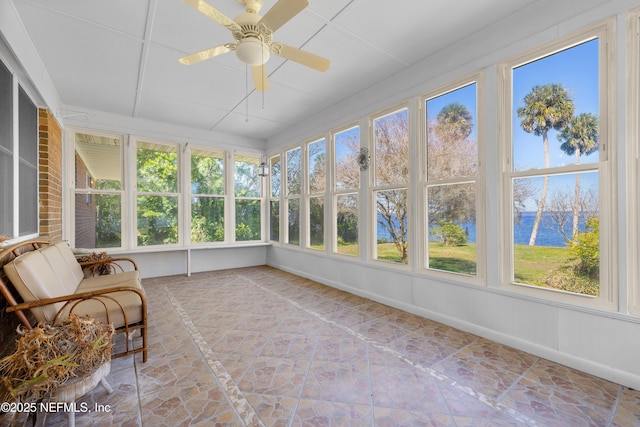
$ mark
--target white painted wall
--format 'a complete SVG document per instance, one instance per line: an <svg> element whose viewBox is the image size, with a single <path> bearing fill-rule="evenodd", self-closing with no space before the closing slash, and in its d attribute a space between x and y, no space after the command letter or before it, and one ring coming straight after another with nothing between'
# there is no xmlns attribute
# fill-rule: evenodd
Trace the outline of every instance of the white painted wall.
<svg viewBox="0 0 640 427"><path fill-rule="evenodd" d="M137 263L142 278L158 277L176 275L189 275L193 273L225 269L266 265L266 254L268 245L264 244L256 245L245 245L236 247L222 246L211 248L182 248L158 250L145 250L134 252L113 253L114 257L119 255L131 258Z"/></svg>
<svg viewBox="0 0 640 427"><path fill-rule="evenodd" d="M361 243L362 256L348 260L317 251L276 244L268 249L266 264L427 317L640 390L640 317L626 313L627 291L637 283L626 283L635 276L627 273L627 251L634 236L627 236L626 224L638 220L628 217L626 186L628 149L624 146L626 128L625 115L628 95L625 86L626 59L625 54L626 12L640 6L640 1L621 0L603 1L594 0L576 1L544 0L508 20L489 28L428 58L379 84L293 127L268 141L268 152L273 153L363 118L370 114L475 72L485 71L485 96L486 200L487 236L499 236L499 191L497 63L611 17L616 19L617 90L616 97L618 147L617 156L619 188L618 201L618 234L614 238L617 242L618 258L612 265L619 279L620 311L613 312L569 305L512 293L500 289L499 238L488 240L487 286L473 285L450 279L440 279L418 271L417 267L407 270L367 262L367 248ZM361 215L367 215L367 203L362 203Z"/></svg>

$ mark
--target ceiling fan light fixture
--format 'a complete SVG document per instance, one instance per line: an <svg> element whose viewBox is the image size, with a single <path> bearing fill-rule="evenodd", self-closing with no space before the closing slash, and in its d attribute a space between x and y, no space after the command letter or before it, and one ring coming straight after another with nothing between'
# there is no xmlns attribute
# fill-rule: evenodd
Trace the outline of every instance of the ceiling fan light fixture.
<svg viewBox="0 0 640 427"><path fill-rule="evenodd" d="M270 53L268 47L259 39L255 37L246 37L238 42L235 51L239 60L251 66L258 66L267 62L270 57Z"/></svg>

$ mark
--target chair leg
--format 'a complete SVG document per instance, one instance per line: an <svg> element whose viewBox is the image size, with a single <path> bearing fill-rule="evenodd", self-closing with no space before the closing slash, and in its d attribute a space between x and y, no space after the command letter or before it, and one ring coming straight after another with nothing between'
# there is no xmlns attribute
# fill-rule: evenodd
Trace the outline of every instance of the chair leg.
<svg viewBox="0 0 640 427"><path fill-rule="evenodd" d="M72 410L68 412L68 426L71 427L75 427L75 411ZM71 403L75 403L75 401Z"/></svg>
<svg viewBox="0 0 640 427"><path fill-rule="evenodd" d="M112 394L113 392L113 390L109 383L106 380L106 378L102 378L101 381L101 383L106 390L108 394Z"/></svg>

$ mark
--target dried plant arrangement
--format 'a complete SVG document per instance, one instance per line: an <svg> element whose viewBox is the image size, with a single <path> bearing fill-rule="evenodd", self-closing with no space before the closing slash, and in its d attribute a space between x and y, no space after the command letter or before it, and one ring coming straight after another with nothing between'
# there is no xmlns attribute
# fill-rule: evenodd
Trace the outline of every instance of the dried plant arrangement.
<svg viewBox="0 0 640 427"><path fill-rule="evenodd" d="M78 262L83 263L92 263L84 268L88 270L93 274L96 274L100 276L104 275L108 275L115 272L115 267L112 263L112 257L105 252L95 253L97 252L92 252L91 254L83 256L77 258Z"/></svg>
<svg viewBox="0 0 640 427"><path fill-rule="evenodd" d="M90 374L103 364L110 361L114 332L113 328L87 316L72 315L59 325L39 324L30 331L18 330L21 336L17 341L17 350L0 361L0 400L7 402L37 402L59 386L74 378Z"/></svg>

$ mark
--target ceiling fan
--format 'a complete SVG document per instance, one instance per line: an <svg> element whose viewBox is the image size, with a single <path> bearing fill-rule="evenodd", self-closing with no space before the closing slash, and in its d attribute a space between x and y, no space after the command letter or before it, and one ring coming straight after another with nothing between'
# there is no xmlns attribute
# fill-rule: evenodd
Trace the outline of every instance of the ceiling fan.
<svg viewBox="0 0 640 427"><path fill-rule="evenodd" d="M263 0L235 0L246 8L246 12L237 16L232 20L210 5L203 0L183 0L189 5L225 27L231 31L237 43L227 43L193 53L179 58L180 63L191 65L228 52L235 51L238 58L251 67L254 83L257 91L263 92L269 88L265 65L272 53L287 59L323 72L329 68L330 60L282 43L272 41L273 33L308 6L308 0L279 0L263 17L258 14L263 5Z"/></svg>

